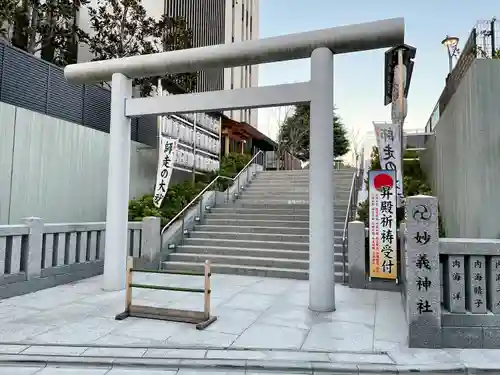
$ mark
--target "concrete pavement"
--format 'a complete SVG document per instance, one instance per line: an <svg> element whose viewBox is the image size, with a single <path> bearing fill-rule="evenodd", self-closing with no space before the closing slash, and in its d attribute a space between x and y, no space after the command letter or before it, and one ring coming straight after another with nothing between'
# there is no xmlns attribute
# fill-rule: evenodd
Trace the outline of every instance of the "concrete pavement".
<svg viewBox="0 0 500 375"><path fill-rule="evenodd" d="M198 331L190 324L131 318L116 322L113 317L124 309L124 292L102 292L100 277L90 279L0 301L0 375L33 374L41 375L64 374L114 375L151 373L159 369L179 374L198 373L209 370L216 374L255 374L265 370L267 374L278 373L319 373L342 374L406 373L419 370L421 374L435 374L434 370L440 369L440 373L479 374L478 369L500 372L500 350L447 349L443 350L409 349L406 345L407 328L399 293L349 289L338 284L336 288L337 311L330 313L314 313L308 310L308 281L225 275L213 275L213 313L218 316L218 321L203 331ZM134 290L134 303L202 310L202 296L171 292ZM135 282L174 286L199 287L203 281L193 277L138 274ZM12 367L15 363L25 367ZM143 371L125 372L132 369Z"/></svg>

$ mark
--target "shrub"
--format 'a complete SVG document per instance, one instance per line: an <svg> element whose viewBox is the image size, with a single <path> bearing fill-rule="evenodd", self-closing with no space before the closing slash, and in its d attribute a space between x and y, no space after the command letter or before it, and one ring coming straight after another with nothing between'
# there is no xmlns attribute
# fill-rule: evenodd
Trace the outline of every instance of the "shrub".
<svg viewBox="0 0 500 375"><path fill-rule="evenodd" d="M128 210L129 221L139 221L148 216L153 216L160 217L162 226L166 225L176 215L190 202L219 174L223 176L234 178L240 172L251 159L250 155L234 153L228 155L221 158L220 171L203 175L197 175L194 183L191 181L186 181L178 184L170 185L160 208L153 205L153 194L147 194L137 199L129 201L129 212ZM233 183L228 180L220 180L213 189L223 191Z"/></svg>

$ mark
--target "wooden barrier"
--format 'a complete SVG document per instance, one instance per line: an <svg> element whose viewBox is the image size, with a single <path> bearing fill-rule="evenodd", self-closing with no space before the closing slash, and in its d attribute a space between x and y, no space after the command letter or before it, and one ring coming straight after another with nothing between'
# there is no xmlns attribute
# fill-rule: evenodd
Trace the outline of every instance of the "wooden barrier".
<svg viewBox="0 0 500 375"><path fill-rule="evenodd" d="M127 261L126 280L126 302L125 311L115 316L115 320L122 320L128 317L134 317L181 322L196 324L196 329L201 330L205 328L218 319L210 314L211 289L210 280L211 274L209 261L205 261L204 273L176 271L137 269L133 269L133 258L129 257ZM132 288L185 292L200 293L204 293L204 307L203 312L187 310L183 310L136 305L132 305ZM190 276L204 276L204 288L200 289L163 286L133 283L132 272L183 275Z"/></svg>

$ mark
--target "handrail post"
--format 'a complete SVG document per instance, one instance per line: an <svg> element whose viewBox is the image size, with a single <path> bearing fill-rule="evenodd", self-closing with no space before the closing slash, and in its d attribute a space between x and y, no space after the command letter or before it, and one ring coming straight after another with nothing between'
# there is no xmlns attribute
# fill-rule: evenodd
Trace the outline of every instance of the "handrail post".
<svg viewBox="0 0 500 375"><path fill-rule="evenodd" d="M181 245L183 244L184 240L184 234L185 222L184 213L182 216L182 220L181 237Z"/></svg>
<svg viewBox="0 0 500 375"><path fill-rule="evenodd" d="M203 194L201 198L200 197L199 210L199 219L200 223L202 221L203 211Z"/></svg>

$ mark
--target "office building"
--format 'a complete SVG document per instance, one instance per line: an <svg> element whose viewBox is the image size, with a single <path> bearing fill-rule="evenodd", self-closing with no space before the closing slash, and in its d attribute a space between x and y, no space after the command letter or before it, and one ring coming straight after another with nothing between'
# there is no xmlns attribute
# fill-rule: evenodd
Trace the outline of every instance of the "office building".
<svg viewBox="0 0 500 375"><path fill-rule="evenodd" d="M179 16L185 18L188 25L193 30L193 47L199 47L220 44L239 42L258 38L259 20L259 0L141 0L150 16L158 18L164 13L170 16ZM225 69L212 69L198 73L197 91L212 91L226 89L226 90L258 86L258 66L245 66ZM224 113L235 121L246 122L257 128L257 109L254 110L238 110L228 111ZM89 14L83 9L79 16L79 25L85 31L90 32ZM87 61L93 58L83 45L79 52L79 61ZM91 0L90 6L95 6L98 0Z"/></svg>

